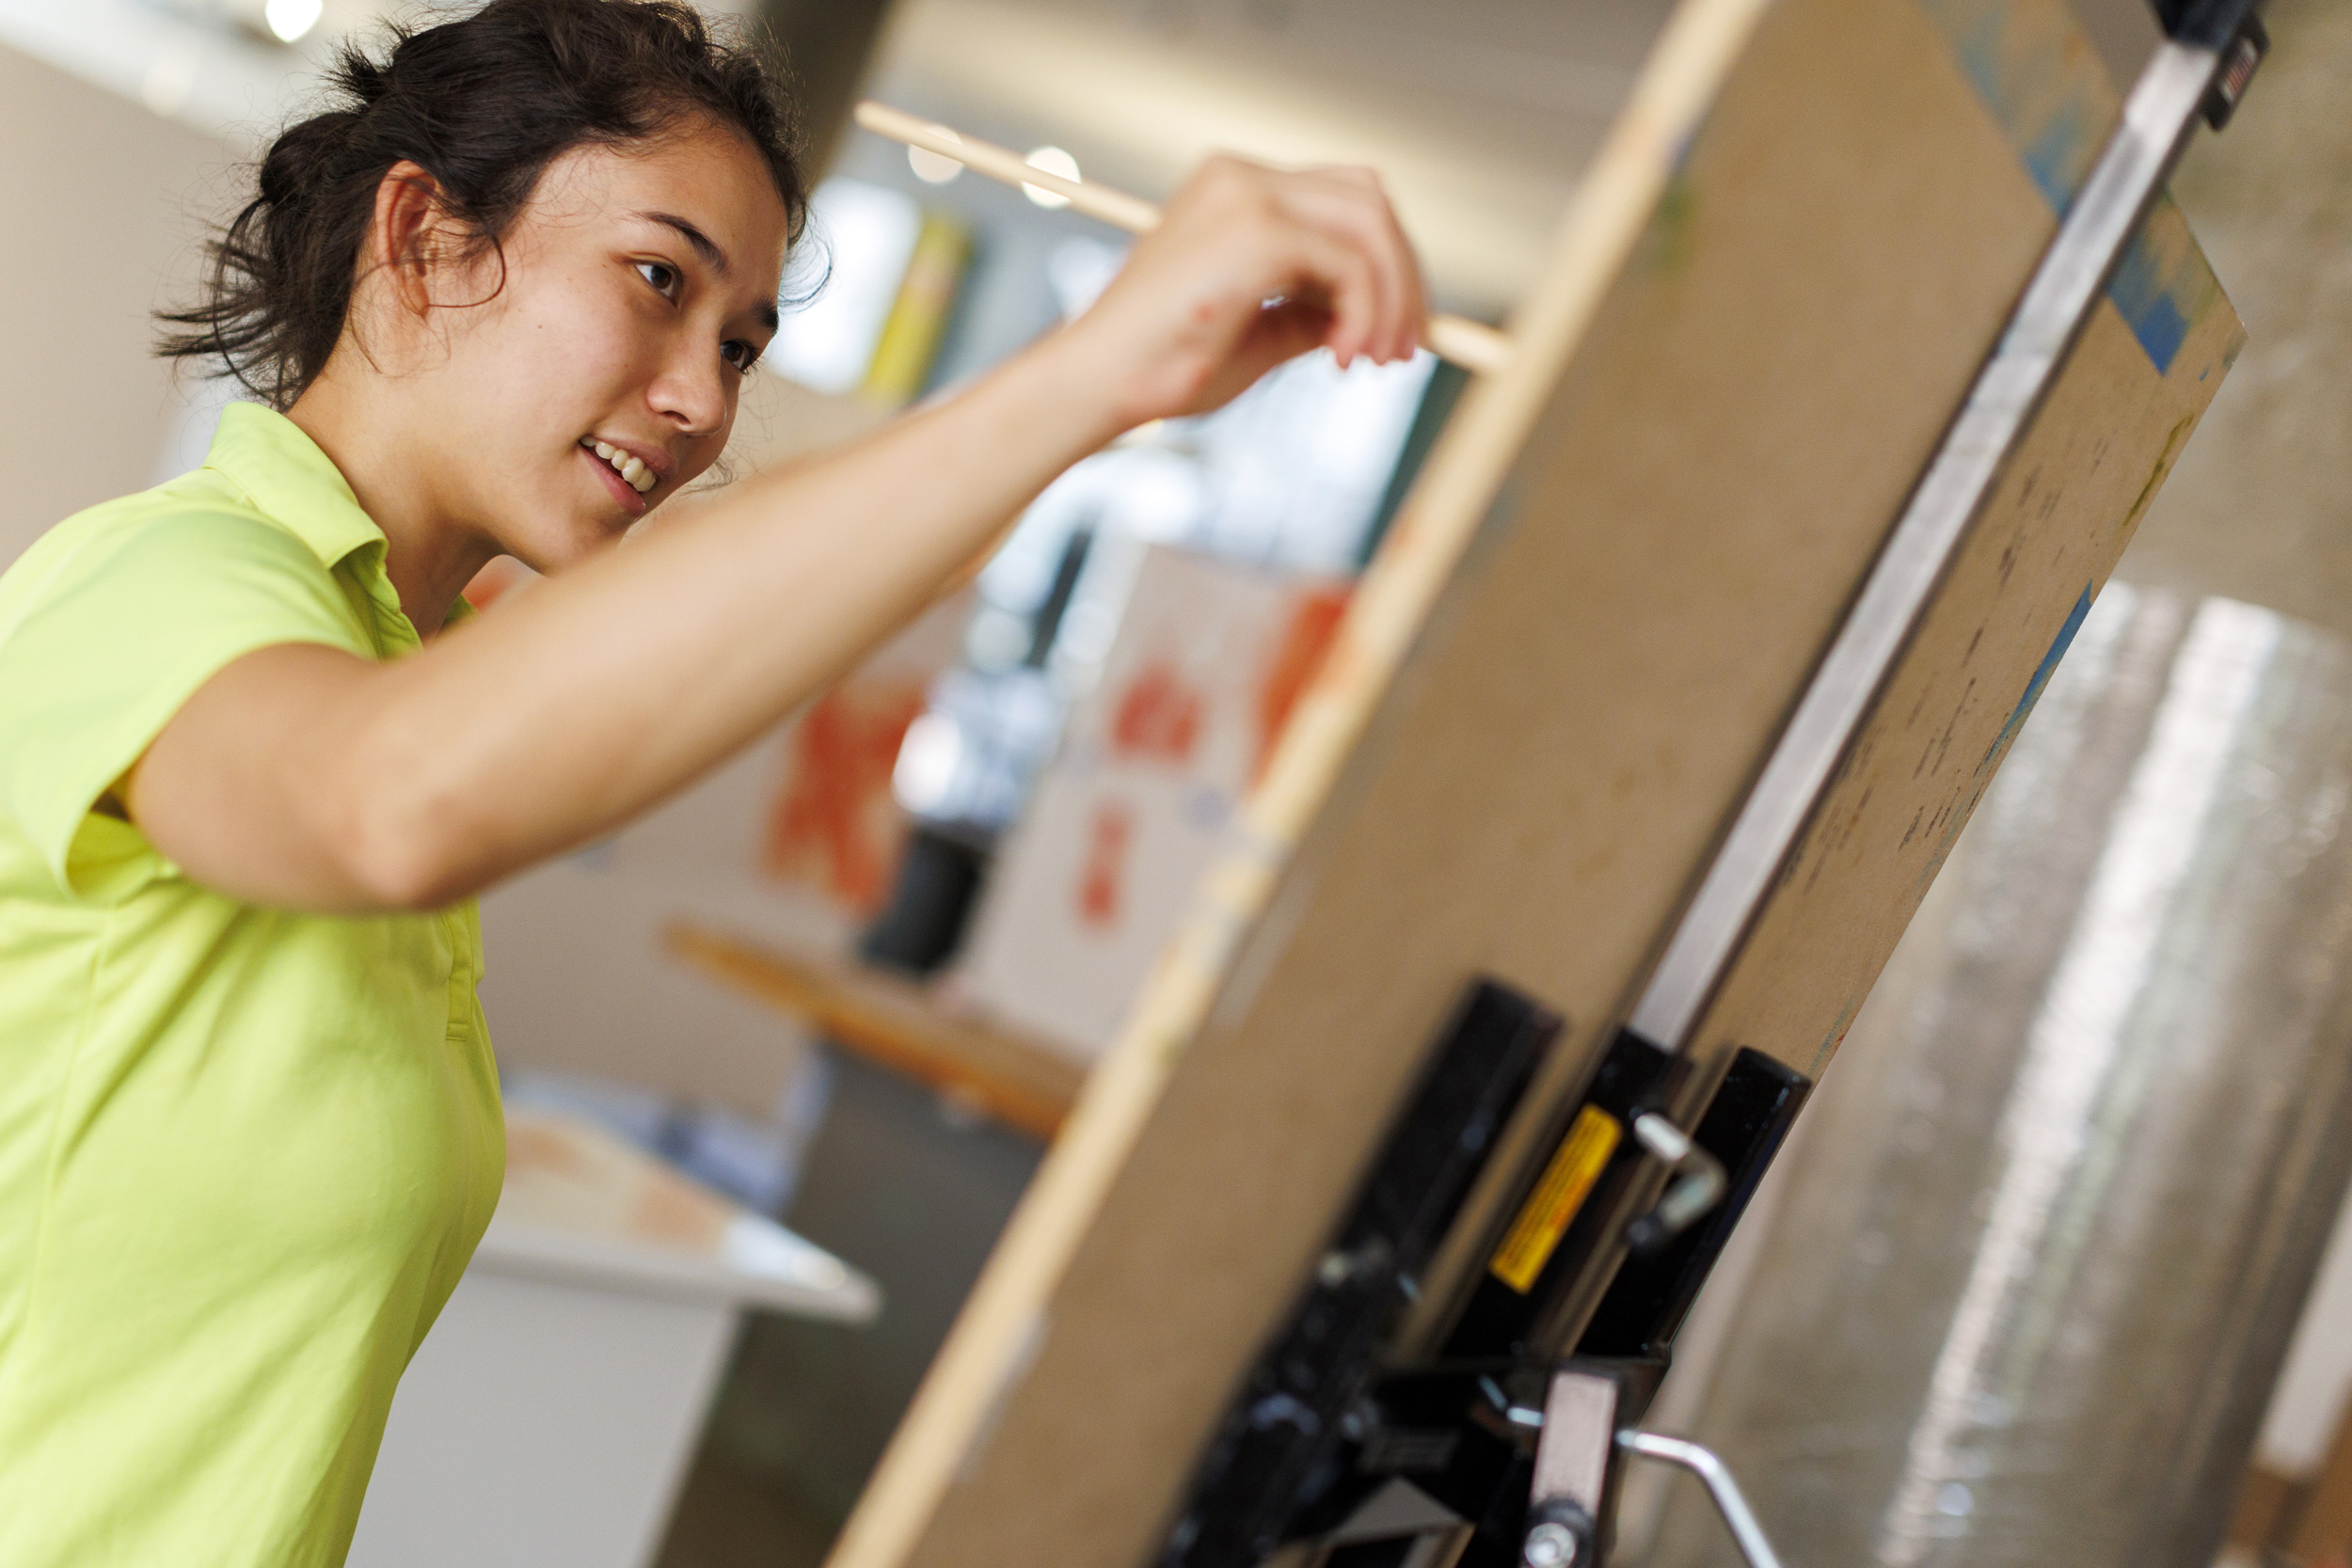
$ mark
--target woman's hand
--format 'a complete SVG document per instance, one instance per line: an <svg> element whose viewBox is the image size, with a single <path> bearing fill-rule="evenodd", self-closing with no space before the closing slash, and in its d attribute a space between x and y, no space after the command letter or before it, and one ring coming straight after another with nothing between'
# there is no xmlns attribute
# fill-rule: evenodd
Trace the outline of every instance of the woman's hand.
<svg viewBox="0 0 2352 1568"><path fill-rule="evenodd" d="M1381 363L1411 356L1420 343L1427 307L1418 264L1375 175L1362 167L1279 171L1228 156L1213 156L1199 167L1165 210L1161 225L1137 242L1120 276L1068 334L1071 348L1089 355L1110 388L1110 405L1122 430L1154 419L1204 412L1228 402L1278 363L1318 346L1329 348L1344 367L1362 356Z"/></svg>

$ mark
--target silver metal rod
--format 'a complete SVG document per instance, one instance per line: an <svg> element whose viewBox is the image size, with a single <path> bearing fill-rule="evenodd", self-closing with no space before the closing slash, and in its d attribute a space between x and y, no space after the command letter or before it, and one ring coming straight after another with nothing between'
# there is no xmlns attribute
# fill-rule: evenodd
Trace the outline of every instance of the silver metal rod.
<svg viewBox="0 0 2352 1568"><path fill-rule="evenodd" d="M1629 1452L1681 1467L1697 1476L1707 1488L1744 1560L1754 1568L1782 1568L1778 1559L1729 1470L1711 1450L1690 1441L1626 1429L1617 1433L1617 1444Z"/></svg>
<svg viewBox="0 0 2352 1568"><path fill-rule="evenodd" d="M1671 1167L1675 1179L1661 1198L1628 1236L1638 1251L1662 1244L1713 1208L1727 1188L1727 1173L1717 1159L1660 1113L1645 1113L1633 1118L1632 1131L1645 1148Z"/></svg>
<svg viewBox="0 0 2352 1568"><path fill-rule="evenodd" d="M1667 1051L1684 1050L1769 891L1996 480L2194 127L2221 61L2215 50L2167 42L2144 71L2125 104L2121 124L2070 209L1995 349L1907 506L1628 1020L1634 1030Z"/></svg>

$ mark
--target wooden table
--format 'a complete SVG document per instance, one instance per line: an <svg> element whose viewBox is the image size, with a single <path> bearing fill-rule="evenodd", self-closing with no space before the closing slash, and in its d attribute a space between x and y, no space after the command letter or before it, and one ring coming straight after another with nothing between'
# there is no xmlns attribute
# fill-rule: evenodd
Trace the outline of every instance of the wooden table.
<svg viewBox="0 0 2352 1568"><path fill-rule="evenodd" d="M730 988L792 1016L847 1050L937 1088L941 1093L1043 1140L1051 1141L1073 1107L1087 1069L1051 1048L944 1008L927 987L877 970L788 954L687 923L669 927L664 943L675 957Z"/></svg>

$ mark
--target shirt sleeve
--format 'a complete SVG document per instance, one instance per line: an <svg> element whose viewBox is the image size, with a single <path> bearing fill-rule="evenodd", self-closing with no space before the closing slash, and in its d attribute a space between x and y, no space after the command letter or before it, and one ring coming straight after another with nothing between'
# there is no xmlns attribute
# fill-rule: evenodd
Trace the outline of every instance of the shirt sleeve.
<svg viewBox="0 0 2352 1568"><path fill-rule="evenodd" d="M79 895L68 869L75 843L99 798L127 771L181 707L213 675L243 654L278 643L322 643L373 657L354 608L328 568L295 535L263 519L230 510L189 507L112 525L53 560L0 622L0 808L19 825L66 893Z"/></svg>

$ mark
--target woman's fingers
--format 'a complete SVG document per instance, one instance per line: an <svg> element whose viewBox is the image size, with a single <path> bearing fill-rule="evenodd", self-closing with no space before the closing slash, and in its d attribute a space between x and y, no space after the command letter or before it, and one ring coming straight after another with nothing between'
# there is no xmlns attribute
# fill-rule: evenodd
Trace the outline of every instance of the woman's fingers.
<svg viewBox="0 0 2352 1568"><path fill-rule="evenodd" d="M1382 360L1407 356L1418 346L1423 309L1419 268L1375 176L1364 168L1275 170L1225 155L1207 160L1170 210L1171 220L1198 206L1206 222L1248 229L1262 251L1267 292L1325 294L1334 308L1328 346L1344 360L1365 353Z"/></svg>
<svg viewBox="0 0 2352 1568"><path fill-rule="evenodd" d="M1287 238L1297 272L1297 282L1284 286L1284 294L1327 307L1330 317L1325 342L1344 368L1365 354L1381 358L1393 332L1392 291L1381 277L1377 262L1359 246L1323 228L1308 225Z"/></svg>
<svg viewBox="0 0 2352 1568"><path fill-rule="evenodd" d="M1286 178L1279 195L1296 219L1329 232L1368 260L1379 294L1379 328L1366 342L1366 350L1381 360L1406 357L1418 347L1425 316L1423 290L1418 264L1375 173L1363 168L1315 169Z"/></svg>
<svg viewBox="0 0 2352 1568"><path fill-rule="evenodd" d="M1115 405L1135 420L1216 406L1279 360L1321 342L1345 365L1366 356L1381 362L1409 356L1418 347L1426 313L1420 268L1375 177L1361 168L1278 171L1221 155L1205 161L1165 210L1160 225L1139 241L1120 276L1089 314L1086 341L1104 346L1103 368L1123 388Z"/></svg>
<svg viewBox="0 0 2352 1568"><path fill-rule="evenodd" d="M1331 315L1325 307L1302 300L1288 300L1260 309L1239 341L1186 412L1197 412L1219 406L1241 393L1274 367L1325 344L1330 326Z"/></svg>

